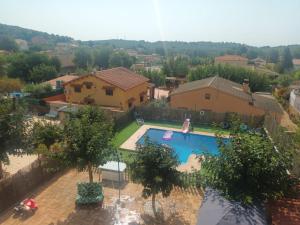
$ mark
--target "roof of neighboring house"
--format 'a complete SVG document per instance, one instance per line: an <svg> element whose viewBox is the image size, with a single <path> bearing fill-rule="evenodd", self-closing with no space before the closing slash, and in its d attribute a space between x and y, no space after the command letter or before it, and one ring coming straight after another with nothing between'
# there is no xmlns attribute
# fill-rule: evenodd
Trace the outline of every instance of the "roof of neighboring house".
<svg viewBox="0 0 300 225"><path fill-rule="evenodd" d="M300 59L293 59L293 64L296 65L300 65Z"/></svg>
<svg viewBox="0 0 300 225"><path fill-rule="evenodd" d="M246 93L243 89L242 85L220 77L216 76L211 77L187 83L181 85L170 94L171 96L191 91L210 87L231 95L245 100L249 102L253 102L253 105L266 111L276 112L282 114L283 111L277 102L272 95L264 93Z"/></svg>
<svg viewBox="0 0 300 225"><path fill-rule="evenodd" d="M174 95L199 89L210 87L214 88L237 97L250 101L252 100L251 94L244 92L243 89L242 85L223 78L216 76L212 77L211 77L200 80L190 82L180 85L179 86L176 90L171 93L171 95Z"/></svg>
<svg viewBox="0 0 300 225"><path fill-rule="evenodd" d="M47 83L51 85L52 86L56 86L56 81L63 81L63 83L66 83L71 81L79 77L75 75L63 75L65 76L61 76L51 80L45 82L43 83Z"/></svg>
<svg viewBox="0 0 300 225"><path fill-rule="evenodd" d="M278 103L274 97L270 94L269 95L258 93L254 93L252 94L254 105L256 107L264 109L265 111L274 112L278 113L283 114L283 110Z"/></svg>
<svg viewBox="0 0 300 225"><path fill-rule="evenodd" d="M252 224L261 225L267 225L266 211L262 204L258 204L254 205L246 206L238 202L230 201L223 197L218 191L208 188L206 188L204 199L198 213L198 220L197 225L254 225Z"/></svg>
<svg viewBox="0 0 300 225"><path fill-rule="evenodd" d="M118 87L123 90L125 91L144 83L149 81L149 79L130 70L126 68L122 67L118 67L114 68L100 71L98 71L94 74L86 75L87 76L94 76L108 83ZM84 76L79 77L81 78L76 79L76 80L86 77ZM73 81L67 82L69 83L75 81L75 80L71 80Z"/></svg>
<svg viewBox="0 0 300 225"><path fill-rule="evenodd" d="M216 62L217 61L248 61L248 58L237 55L223 55L225 56L221 56L215 57Z"/></svg>

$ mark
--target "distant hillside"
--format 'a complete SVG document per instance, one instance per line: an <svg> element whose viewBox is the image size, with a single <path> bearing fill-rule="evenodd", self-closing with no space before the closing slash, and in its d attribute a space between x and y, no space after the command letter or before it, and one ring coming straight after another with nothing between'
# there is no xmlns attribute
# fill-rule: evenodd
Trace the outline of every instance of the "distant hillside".
<svg viewBox="0 0 300 225"><path fill-rule="evenodd" d="M2 24L0 22L0 39L4 37L9 37L15 39L21 39L27 41L28 45L31 46L38 47L44 50L53 48L57 43L70 43L74 41L75 40L71 38L66 36L61 36L33 30L19 27L18 26L14 26Z"/></svg>
<svg viewBox="0 0 300 225"><path fill-rule="evenodd" d="M208 56L213 57L218 55L229 54L245 55L249 58L254 58L259 57L266 58L270 55L273 50L277 50L280 52L287 46L269 47L270 46L262 47L256 47L237 43L221 42L192 42L170 41L161 41L153 42L128 40L116 39L110 40L90 41L80 42L83 44L91 47L98 46L110 46L114 48L119 48L136 50L137 52L145 54L157 54L162 55L169 54L184 54L190 56ZM296 58L300 58L300 45L291 45L287 47L289 47L293 56Z"/></svg>
<svg viewBox="0 0 300 225"><path fill-rule="evenodd" d="M234 54L246 56L251 59L253 58L260 57L266 59L271 58L275 51L282 52L286 46L270 47L256 47L238 43L220 42L193 42L171 41L159 41L155 42L127 40L115 39L110 40L82 41L75 41L73 38L65 36L61 36L19 27L2 24L0 22L0 39L7 36L12 38L25 40L30 48L37 51L54 49L57 43L64 43L68 45L74 44L92 47L99 46L109 46L113 48L121 48L134 50L142 54L158 54L163 56L168 55L187 55L193 57L197 56L204 57L212 57L225 54ZM289 47L294 58L300 58L300 45L290 45Z"/></svg>

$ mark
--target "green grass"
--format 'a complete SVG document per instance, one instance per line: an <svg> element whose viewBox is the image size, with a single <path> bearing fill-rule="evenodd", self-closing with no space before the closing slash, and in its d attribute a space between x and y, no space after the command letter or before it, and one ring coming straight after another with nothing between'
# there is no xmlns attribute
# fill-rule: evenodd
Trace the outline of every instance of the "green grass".
<svg viewBox="0 0 300 225"><path fill-rule="evenodd" d="M203 132L215 133L218 132L222 134L229 134L229 131L221 129L222 128L217 128L209 126L204 126L198 127L200 126L194 126L194 131ZM164 127L171 128L181 129L182 127L182 123L177 123L171 122L173 123L167 122L161 122L152 121L144 123L148 125L160 126Z"/></svg>
<svg viewBox="0 0 300 225"><path fill-rule="evenodd" d="M114 138L113 139L113 143L115 147L117 147L120 154L121 161L126 162L124 163L130 164L130 162L132 162L133 157L136 153L132 151L124 149L121 149L120 146L131 136L138 130L140 126L134 121L120 131L116 133ZM182 127L182 123L176 123L152 121L148 121L150 122L145 122L146 125L160 126L168 128L174 128L181 129ZM198 127L194 127L194 131L207 132L214 133L218 132L222 134L227 134L230 133L226 130L221 130L223 129L207 126L200 126L202 127L196 126Z"/></svg>
<svg viewBox="0 0 300 225"><path fill-rule="evenodd" d="M133 133L139 129L139 127L135 121L131 123L126 127L119 132L117 132L113 140L113 142L114 146L119 148Z"/></svg>
<svg viewBox="0 0 300 225"><path fill-rule="evenodd" d="M135 121L131 123L126 127L119 132L117 132L113 140L114 146L118 148L134 133L139 129L139 127ZM145 122L146 125L149 125L160 126L168 128L174 128L181 129L182 127L182 123L159 122L155 121L148 121L150 122ZM197 126L195 128L194 126L194 131L207 132L214 133L218 132L222 134L227 134L230 133L226 130L222 130L222 129L209 126L200 126L202 127Z"/></svg>

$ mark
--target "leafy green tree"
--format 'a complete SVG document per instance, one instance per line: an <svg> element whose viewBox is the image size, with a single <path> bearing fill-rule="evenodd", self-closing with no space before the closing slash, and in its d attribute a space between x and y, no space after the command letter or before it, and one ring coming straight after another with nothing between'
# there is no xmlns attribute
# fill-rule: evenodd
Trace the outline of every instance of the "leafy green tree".
<svg viewBox="0 0 300 225"><path fill-rule="evenodd" d="M164 62L162 70L164 74L168 75L166 76L186 77L186 76L188 73L188 58L179 56L177 57L170 57Z"/></svg>
<svg viewBox="0 0 300 225"><path fill-rule="evenodd" d="M4 37L0 38L0 49L4 50L9 51L15 52L18 51L18 46L14 39L9 37Z"/></svg>
<svg viewBox="0 0 300 225"><path fill-rule="evenodd" d="M0 55L0 77L4 75L5 75L6 69L5 71L6 59L5 57Z"/></svg>
<svg viewBox="0 0 300 225"><path fill-rule="evenodd" d="M132 172L132 176L133 180L143 185L143 190L142 194L144 198L152 197L152 206L155 217L157 215L155 203L155 199L157 194L162 193L162 196L165 197L169 196L175 184L176 185L180 185L180 174L176 168L179 164L179 162L173 150L169 147L150 142L149 140L145 140L145 144L137 146L137 153L132 162L130 168Z"/></svg>
<svg viewBox="0 0 300 225"><path fill-rule="evenodd" d="M60 142L63 140L63 136L62 127L59 125L55 123L44 120L45 121L42 121L34 122L29 132L28 136L28 141L29 141L28 145L33 153L35 153L38 155L38 159L40 160L42 155L51 155L50 148L53 144Z"/></svg>
<svg viewBox="0 0 300 225"><path fill-rule="evenodd" d="M103 68L105 69L109 67L109 63L110 55L111 55L113 50L111 48L107 47L105 47L95 50L94 55L94 57L95 65L99 67L99 68Z"/></svg>
<svg viewBox="0 0 300 225"><path fill-rule="evenodd" d="M130 56L124 51L115 51L110 55L109 64L110 67L118 67L122 66L123 67L130 68L135 61L135 58Z"/></svg>
<svg viewBox="0 0 300 225"><path fill-rule="evenodd" d="M63 133L62 128L60 125L44 120L42 121L34 122L31 130L30 141L34 148L36 148L39 144L43 144L49 149L51 145L52 145L56 142L59 142L63 140Z"/></svg>
<svg viewBox="0 0 300 225"><path fill-rule="evenodd" d="M246 68L233 66L229 65L214 65L210 64L212 65L206 65L198 66L195 68L190 70L189 74L188 75L188 80L191 81L198 80L217 75L226 79L242 84L244 80L245 79L249 79L249 85L251 89L253 92L258 91L268 91L270 88L270 80L268 75L252 70Z"/></svg>
<svg viewBox="0 0 300 225"><path fill-rule="evenodd" d="M0 158L0 180L3 176L3 171L2 164L9 164L9 159L8 154L19 154L21 149L23 149L26 138L25 126L24 117L24 108L20 104L16 104L15 100L11 99L0 99Z"/></svg>
<svg viewBox="0 0 300 225"><path fill-rule="evenodd" d="M61 69L61 63L58 57L54 56L56 57L51 57L50 60L50 65L54 66L57 72L59 72Z"/></svg>
<svg viewBox="0 0 300 225"><path fill-rule="evenodd" d="M51 92L53 90L51 85L49 84L27 84L23 89L24 92L29 93L34 97L40 98L38 97L42 94Z"/></svg>
<svg viewBox="0 0 300 225"><path fill-rule="evenodd" d="M151 82L155 84L157 86L161 86L165 85L165 81L166 77L165 76L162 72L154 70L153 71L149 70L140 70L142 71L138 71L146 77L149 78Z"/></svg>
<svg viewBox="0 0 300 225"><path fill-rule="evenodd" d="M41 64L32 68L32 69L30 72L29 77L31 81L34 81L38 83L52 79L56 77L57 73L56 69L54 66L44 65L46 64Z"/></svg>
<svg viewBox="0 0 300 225"><path fill-rule="evenodd" d="M74 62L78 68L82 68L85 69L92 65L93 65L93 60L91 52L91 50L87 48L79 48L75 53Z"/></svg>
<svg viewBox="0 0 300 225"><path fill-rule="evenodd" d="M267 137L258 134L246 132L237 132L234 130L230 136L230 143L226 144L219 139L219 144L220 156L213 156L207 155L205 159L202 163L202 177L204 184L219 190L228 197L233 199L242 201L249 204L256 200L260 200L273 199L281 196L288 191L293 184L293 181L287 171L293 169L292 160L292 154L288 151L277 151Z"/></svg>
<svg viewBox="0 0 300 225"><path fill-rule="evenodd" d="M30 74L34 67L35 67L39 68L40 65L53 66L54 68L56 67L55 62L51 61L48 56L38 53L18 53L10 56L8 59L9 66L8 67L8 76L14 78L19 78L24 81L29 82L39 82L40 80L40 76L38 76L38 80L32 80Z"/></svg>
<svg viewBox="0 0 300 225"><path fill-rule="evenodd" d="M70 118L66 123L64 128L64 132L66 147L63 157L66 163L72 165L76 166L80 169L88 169L90 183L94 182L93 181L93 174L92 170L93 166L97 167L106 163L110 155L113 153L111 149L112 145L111 142L113 135L113 125L110 119L109 120L102 110L96 107L87 106L79 110L79 112L70 117Z"/></svg>
<svg viewBox="0 0 300 225"><path fill-rule="evenodd" d="M289 48L288 47L284 49L282 57L280 64L284 71L287 70L289 70L293 68L293 61L292 61L293 59Z"/></svg>
<svg viewBox="0 0 300 225"><path fill-rule="evenodd" d="M1 78L0 79L0 94L7 94L14 91L20 91L22 89L23 85L23 83L19 80L21 79L16 79L5 77Z"/></svg>
<svg viewBox="0 0 300 225"><path fill-rule="evenodd" d="M279 61L279 54L278 50L274 49L271 49L271 50L268 57L267 58L268 62L274 63L278 63Z"/></svg>

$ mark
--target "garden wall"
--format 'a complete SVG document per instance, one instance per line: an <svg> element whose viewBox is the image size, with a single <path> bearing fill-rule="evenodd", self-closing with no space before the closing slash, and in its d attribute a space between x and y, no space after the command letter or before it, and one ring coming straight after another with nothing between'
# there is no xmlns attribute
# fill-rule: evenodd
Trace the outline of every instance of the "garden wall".
<svg viewBox="0 0 300 225"><path fill-rule="evenodd" d="M58 163L54 161L42 160L40 164L38 160L20 170L15 174L9 176L0 180L0 212L4 211L15 204L21 201L26 197L37 187L54 176L59 170L54 168L59 168Z"/></svg>
<svg viewBox="0 0 300 225"><path fill-rule="evenodd" d="M197 111L193 111L182 109L175 109L167 107L156 107L149 105L145 106L139 106L134 109L142 116L144 120L164 121L173 122L183 122L185 118L191 118L192 123L195 125L210 125L213 123L220 123L225 121L227 122L230 118L230 113L217 113L209 111L201 112ZM264 118L262 116L252 117L247 116L243 115L238 115L243 122L253 127L262 126Z"/></svg>

